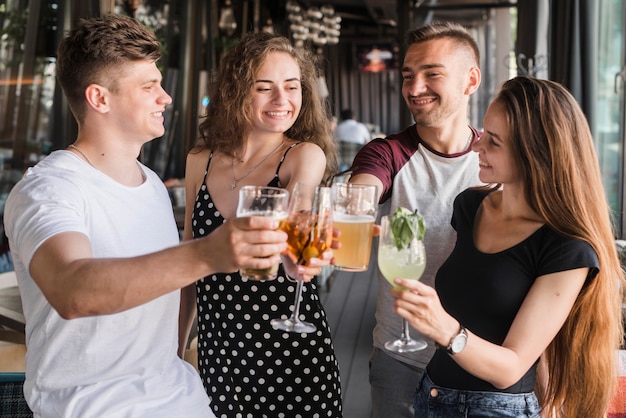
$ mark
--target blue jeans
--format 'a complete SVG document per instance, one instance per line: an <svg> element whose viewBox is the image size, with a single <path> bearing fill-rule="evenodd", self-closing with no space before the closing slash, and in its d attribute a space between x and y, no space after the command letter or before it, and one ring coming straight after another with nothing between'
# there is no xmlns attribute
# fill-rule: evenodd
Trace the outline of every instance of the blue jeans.
<svg viewBox="0 0 626 418"><path fill-rule="evenodd" d="M425 373L423 378L415 393L414 402L415 413L413 418L539 418L541 409L534 393L511 394L507 393L493 392L465 391L445 388L435 385Z"/></svg>
<svg viewBox="0 0 626 418"><path fill-rule="evenodd" d="M371 388L372 406L371 418L412 418L414 414L412 403L415 391L422 377L423 369L406 364L391 357L382 350L374 347L370 360L370 372L369 376Z"/></svg>

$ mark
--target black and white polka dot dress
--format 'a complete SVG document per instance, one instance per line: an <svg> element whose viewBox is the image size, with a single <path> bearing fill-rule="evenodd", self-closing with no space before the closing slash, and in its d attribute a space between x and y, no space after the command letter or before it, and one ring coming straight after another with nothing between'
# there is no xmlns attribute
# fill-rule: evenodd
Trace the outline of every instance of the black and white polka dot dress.
<svg viewBox="0 0 626 418"><path fill-rule="evenodd" d="M342 417L341 391L339 372L325 312L320 302L315 285L311 283L304 284L300 311L302 319L315 324L318 330L314 333L306 334L291 333L273 329L270 323L271 318L289 318L295 295L295 283L287 280L281 265L277 279L269 282L244 281L238 272L212 274L196 283L198 315L198 368L215 414L219 417L334 417ZM194 237L206 236L225 221L213 203L206 187L206 177L196 199L192 219ZM278 171L287 152L285 152L270 186L279 186Z"/></svg>

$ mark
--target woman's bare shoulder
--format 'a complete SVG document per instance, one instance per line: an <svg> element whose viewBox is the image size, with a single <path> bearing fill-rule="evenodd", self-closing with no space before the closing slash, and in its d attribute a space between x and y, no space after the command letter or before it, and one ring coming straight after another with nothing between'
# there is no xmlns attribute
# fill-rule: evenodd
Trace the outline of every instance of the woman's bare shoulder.
<svg viewBox="0 0 626 418"><path fill-rule="evenodd" d="M324 156L324 152L319 145L309 142L302 142L298 143L295 141L291 142L299 144L290 150L288 156L293 153L294 158L296 156L299 158L305 158L309 159L315 156Z"/></svg>
<svg viewBox="0 0 626 418"><path fill-rule="evenodd" d="M194 147L188 152L187 157L187 163L197 163L203 161L207 161L212 151L210 149L206 149L197 147Z"/></svg>
<svg viewBox="0 0 626 418"><path fill-rule="evenodd" d="M200 149L194 148L188 152L186 160L186 177L197 175L199 173L203 173L206 168L211 151L207 149Z"/></svg>
<svg viewBox="0 0 626 418"><path fill-rule="evenodd" d="M281 183L286 184L298 181L305 181L321 182L324 173L326 162L326 158L322 149L316 144L307 142L303 142L291 149L287 155L283 165L284 169L281 170ZM289 181L284 181L289 178Z"/></svg>

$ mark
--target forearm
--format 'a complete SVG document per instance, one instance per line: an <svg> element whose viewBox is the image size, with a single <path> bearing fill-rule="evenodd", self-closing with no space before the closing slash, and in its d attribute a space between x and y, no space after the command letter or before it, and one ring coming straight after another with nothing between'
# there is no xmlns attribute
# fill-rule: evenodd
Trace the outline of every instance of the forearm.
<svg viewBox="0 0 626 418"><path fill-rule="evenodd" d="M490 383L495 387L499 389L504 389L509 387L518 382L531 367L534 362L522 359L515 351L509 348L494 344L480 338L468 330L469 335L467 345L462 352L453 356L453 358L461 367L474 376Z"/></svg>
<svg viewBox="0 0 626 418"><path fill-rule="evenodd" d="M383 192L383 184L378 178L371 174L358 174L352 176L348 182L355 184L360 184L373 185L377 187L378 198L379 202Z"/></svg>
<svg viewBox="0 0 626 418"><path fill-rule="evenodd" d="M286 247L286 234L277 230L277 222L271 218L253 217L234 219L219 227L210 235L150 254L126 258L93 258L90 249L90 243L85 235L78 233L61 233L46 240L36 252L30 264L31 275L50 303L64 319L120 312L145 303L170 292L188 285L203 277L215 272L231 272L243 267L266 268L278 262L280 254Z"/></svg>
<svg viewBox="0 0 626 418"><path fill-rule="evenodd" d="M68 319L87 316L117 313L143 304L192 283L213 270L209 260L198 257L194 243L190 243L147 255L129 258L89 258L77 259L62 267L38 274L38 276L47 275L45 282L41 286L47 298L60 315Z"/></svg>

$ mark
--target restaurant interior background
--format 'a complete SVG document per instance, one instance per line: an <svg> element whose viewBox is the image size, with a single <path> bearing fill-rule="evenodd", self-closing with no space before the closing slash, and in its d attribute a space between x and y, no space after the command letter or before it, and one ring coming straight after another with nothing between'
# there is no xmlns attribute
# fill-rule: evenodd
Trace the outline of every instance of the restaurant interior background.
<svg viewBox="0 0 626 418"><path fill-rule="evenodd" d="M318 85L329 97L329 115L338 116L341 108L352 108L359 119L381 134L396 132L413 123L403 103L399 67L403 53L403 35L410 29L434 20L453 20L465 25L477 39L481 50L482 86L472 99L468 122L479 128L486 107L500 83L519 73L556 80L566 85L578 99L592 127L609 200L615 212L616 238L623 238L626 231L624 215L624 169L625 117L624 94L626 36L625 32L626 10L623 0L346 0L64 0L0 0L0 210L10 189L26 169L54 150L64 148L73 141L77 129L55 79L55 48L65 32L81 17L118 13L133 15L155 31L163 45L163 57L159 64L164 76L164 86L173 98L166 115L166 134L144 146L140 159L158 173L163 180L183 178L186 154L196 138L198 121L203 108L210 99L205 92L206 81L219 62L220 53L243 32L267 30L290 37L294 42L323 56L324 69ZM0 254L0 271L13 269L2 228Z"/></svg>

